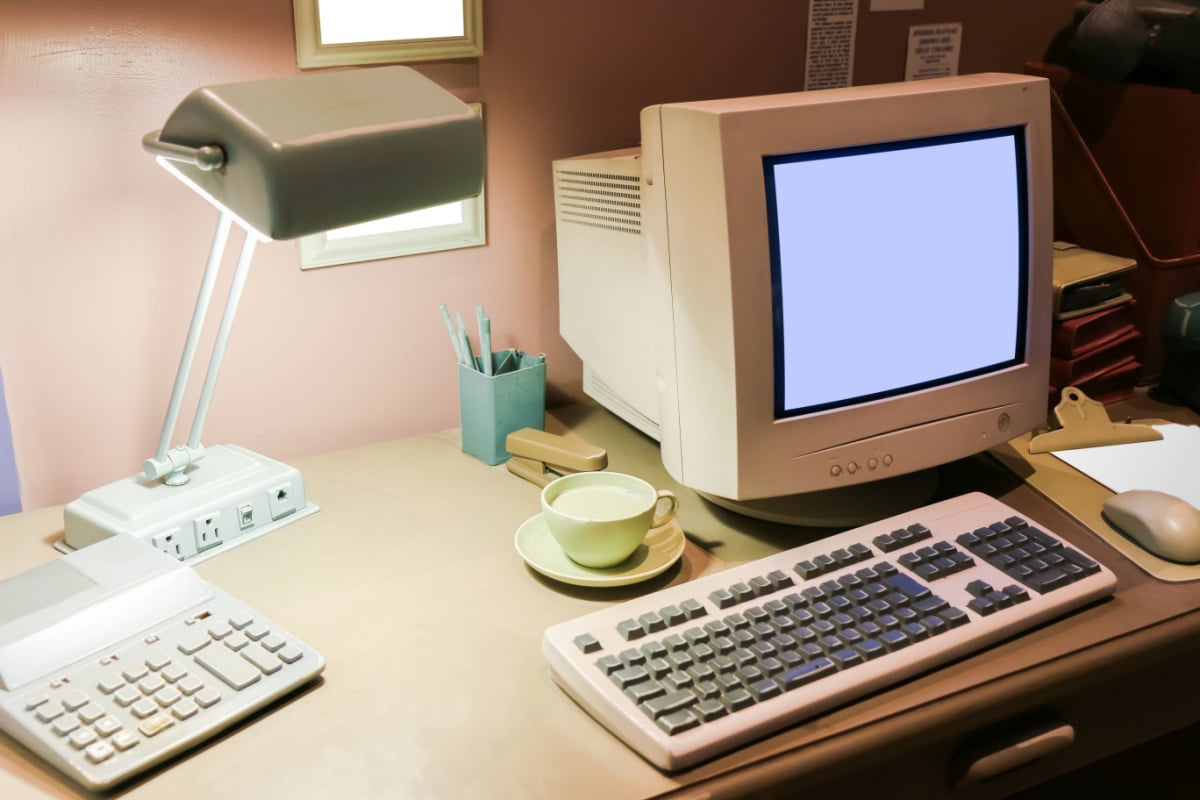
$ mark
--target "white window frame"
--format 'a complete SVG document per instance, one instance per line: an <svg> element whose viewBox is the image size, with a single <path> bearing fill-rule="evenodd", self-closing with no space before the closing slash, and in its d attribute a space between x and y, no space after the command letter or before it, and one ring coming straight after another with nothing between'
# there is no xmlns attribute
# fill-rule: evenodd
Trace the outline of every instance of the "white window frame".
<svg viewBox="0 0 1200 800"><path fill-rule="evenodd" d="M453 59L479 57L482 53L482 0L421 0L433 4L441 4L448 7L461 6L463 35L433 38L410 38L381 41L369 41L323 44L320 32L320 6L336 5L340 0L293 0L297 61L300 68L308 68Z"/></svg>
<svg viewBox="0 0 1200 800"><path fill-rule="evenodd" d="M456 223L406 229L405 218L411 218L412 214L402 214L392 218L399 223L396 228L378 232L366 232L360 235L330 237L326 232L298 238L297 242L301 270L486 245L486 217L485 192L481 189L480 195L460 201L461 221ZM482 103L470 103L470 107L482 117Z"/></svg>

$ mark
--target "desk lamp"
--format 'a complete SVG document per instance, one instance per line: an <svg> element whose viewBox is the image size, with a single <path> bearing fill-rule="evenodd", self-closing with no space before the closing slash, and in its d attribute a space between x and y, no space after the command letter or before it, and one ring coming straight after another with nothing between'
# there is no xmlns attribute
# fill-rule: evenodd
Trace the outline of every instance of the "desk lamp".
<svg viewBox="0 0 1200 800"><path fill-rule="evenodd" d="M207 87L191 92L170 115L162 129L145 135L142 146L169 172L210 201L220 213L157 449L145 462L141 473L88 492L65 507L65 546L76 549L112 535L133 535L182 560L198 560L267 532L318 510L307 498L300 473L292 467L234 445L203 446L200 438L256 242L289 239L463 199L481 192L485 157L481 119L465 104L410 68L398 66L320 73ZM234 222L245 232L187 443L172 447L170 443L224 249Z"/></svg>

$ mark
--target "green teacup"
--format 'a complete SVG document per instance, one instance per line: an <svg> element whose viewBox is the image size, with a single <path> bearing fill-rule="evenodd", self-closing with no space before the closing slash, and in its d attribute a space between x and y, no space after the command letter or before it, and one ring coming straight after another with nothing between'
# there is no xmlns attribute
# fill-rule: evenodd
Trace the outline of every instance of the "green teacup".
<svg viewBox="0 0 1200 800"><path fill-rule="evenodd" d="M543 517L552 535L570 558L583 566L599 568L613 566L625 560L635 551L650 529L664 525L673 519L678 509L678 498L669 490L658 490L642 479L621 473L598 471L572 474L556 479L544 488L541 495ZM668 507L659 514L658 509L663 501Z"/></svg>

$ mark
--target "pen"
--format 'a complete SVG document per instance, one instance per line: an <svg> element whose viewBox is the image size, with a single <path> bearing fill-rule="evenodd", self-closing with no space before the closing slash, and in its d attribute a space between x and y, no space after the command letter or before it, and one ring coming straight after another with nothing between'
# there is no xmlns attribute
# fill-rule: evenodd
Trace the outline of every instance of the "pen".
<svg viewBox="0 0 1200 800"><path fill-rule="evenodd" d="M451 343L459 363L463 365L467 363L460 344L458 335L455 330L448 311L447 307L444 303L440 305L440 311L446 328L449 334Z"/></svg>
<svg viewBox="0 0 1200 800"><path fill-rule="evenodd" d="M466 365L473 369L477 368L475 362L474 357L468 335L460 312L454 312L458 327L457 335L466 361Z"/></svg>
<svg viewBox="0 0 1200 800"><path fill-rule="evenodd" d="M484 315L483 306L478 306L476 312L477 320L480 336L481 357L484 374L489 376L493 375L493 369L491 339L491 330L490 319Z"/></svg>

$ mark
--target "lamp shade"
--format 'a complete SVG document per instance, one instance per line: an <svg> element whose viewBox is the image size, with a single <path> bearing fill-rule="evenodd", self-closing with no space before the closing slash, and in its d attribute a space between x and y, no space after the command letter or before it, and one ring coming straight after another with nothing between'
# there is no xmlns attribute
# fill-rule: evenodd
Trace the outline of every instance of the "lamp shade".
<svg viewBox="0 0 1200 800"><path fill-rule="evenodd" d="M393 66L320 73L203 87L190 93L171 113L160 131L147 135L144 143L173 173L270 239L289 239L471 197L481 192L485 165L485 148L481 120L467 105L419 73L407 67ZM171 150L215 147L224 155L215 169L179 160L168 154Z"/></svg>

